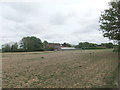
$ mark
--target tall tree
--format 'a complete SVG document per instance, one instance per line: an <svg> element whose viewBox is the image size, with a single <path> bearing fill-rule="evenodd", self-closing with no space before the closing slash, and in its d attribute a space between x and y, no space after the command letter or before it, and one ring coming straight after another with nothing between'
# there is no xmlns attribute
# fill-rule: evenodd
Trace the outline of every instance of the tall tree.
<svg viewBox="0 0 120 90"><path fill-rule="evenodd" d="M97 44L86 42L80 42L77 46L77 48L81 48L84 49L89 48L93 48L97 47Z"/></svg>
<svg viewBox="0 0 120 90"><path fill-rule="evenodd" d="M49 46L48 48L48 43L49 42L45 41L43 43L43 48L44 50L48 50Z"/></svg>
<svg viewBox="0 0 120 90"><path fill-rule="evenodd" d="M107 48L113 48L114 45L113 44L109 42L110 43L101 43L101 46L105 46Z"/></svg>
<svg viewBox="0 0 120 90"><path fill-rule="evenodd" d="M120 38L120 1L111 1L113 2L109 2L109 8L105 10L103 11L105 12L102 12L99 22L100 22L100 30L104 31L103 32L103 36L106 37L107 37L112 40L118 40L119 42Z"/></svg>
<svg viewBox="0 0 120 90"><path fill-rule="evenodd" d="M18 45L19 44L15 43L11 46L11 51L17 51L18 49Z"/></svg>
<svg viewBox="0 0 120 90"><path fill-rule="evenodd" d="M21 47L26 51L31 51L42 50L43 49L43 45L41 40L40 39L33 36L29 37L23 37L21 41Z"/></svg>
<svg viewBox="0 0 120 90"><path fill-rule="evenodd" d="M62 46L67 47L72 47L72 45L68 43L64 42L62 45Z"/></svg>
<svg viewBox="0 0 120 90"><path fill-rule="evenodd" d="M9 44L5 44L3 45L2 46L2 52L10 52L11 50L11 46Z"/></svg>

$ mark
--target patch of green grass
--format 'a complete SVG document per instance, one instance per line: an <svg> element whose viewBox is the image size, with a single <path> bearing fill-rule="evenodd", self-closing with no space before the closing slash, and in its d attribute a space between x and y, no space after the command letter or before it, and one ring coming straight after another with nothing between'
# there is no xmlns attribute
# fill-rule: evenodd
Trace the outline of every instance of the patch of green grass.
<svg viewBox="0 0 120 90"><path fill-rule="evenodd" d="M3 58L7 56L2 56L2 58Z"/></svg>
<svg viewBox="0 0 120 90"><path fill-rule="evenodd" d="M44 80L48 79L48 77L42 76L39 75L38 78L40 80Z"/></svg>
<svg viewBox="0 0 120 90"><path fill-rule="evenodd" d="M56 51L51 51L53 52L39 52L41 53L35 52L29 54L43 54L54 53Z"/></svg>
<svg viewBox="0 0 120 90"><path fill-rule="evenodd" d="M107 80L106 81L106 85L103 87L112 88L117 88L117 84L116 86L117 80L118 70L118 66L111 74L113 75L109 76Z"/></svg>
<svg viewBox="0 0 120 90"><path fill-rule="evenodd" d="M45 53L30 53L33 54L47 54Z"/></svg>

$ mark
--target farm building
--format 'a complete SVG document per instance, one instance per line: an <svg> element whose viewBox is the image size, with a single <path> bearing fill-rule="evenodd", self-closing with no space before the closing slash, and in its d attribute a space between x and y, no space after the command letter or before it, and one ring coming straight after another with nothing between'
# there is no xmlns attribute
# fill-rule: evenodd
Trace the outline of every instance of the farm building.
<svg viewBox="0 0 120 90"><path fill-rule="evenodd" d="M77 48L73 47L61 47L61 50L75 50Z"/></svg>
<svg viewBox="0 0 120 90"><path fill-rule="evenodd" d="M75 50L77 48L71 47L65 47L61 45L63 44L57 43L49 43L48 46L49 48L53 48L55 51L64 50Z"/></svg>
<svg viewBox="0 0 120 90"><path fill-rule="evenodd" d="M56 52L56 50L60 50L61 48L61 44L57 43L49 43L48 46L49 48L53 48Z"/></svg>

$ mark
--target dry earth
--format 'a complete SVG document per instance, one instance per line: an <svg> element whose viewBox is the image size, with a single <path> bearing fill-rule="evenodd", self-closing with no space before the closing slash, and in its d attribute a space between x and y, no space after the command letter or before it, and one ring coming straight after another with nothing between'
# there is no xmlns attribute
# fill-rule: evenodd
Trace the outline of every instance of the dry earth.
<svg viewBox="0 0 120 90"><path fill-rule="evenodd" d="M3 53L2 57L3 73L3 88L8 88L12 87L19 88L27 87L34 88L32 87L41 88L89 88L103 87L101 88L108 87L117 87L117 69L118 61L117 54L116 52L112 52L112 50L77 50L73 51L56 51L38 52L34 52L14 53Z"/></svg>

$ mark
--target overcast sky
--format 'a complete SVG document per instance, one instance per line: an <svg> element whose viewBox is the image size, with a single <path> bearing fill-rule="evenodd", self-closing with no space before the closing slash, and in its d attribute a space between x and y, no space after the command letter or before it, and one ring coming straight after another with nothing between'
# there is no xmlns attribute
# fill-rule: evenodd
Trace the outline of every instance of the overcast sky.
<svg viewBox="0 0 120 90"><path fill-rule="evenodd" d="M60 43L67 42L73 44L77 44L80 42L88 42L99 43L110 42L107 38L103 38L102 34L103 33L99 31L99 17L102 11L108 7L107 2L108 4L109 0L40 0L36 1L36 0L31 1L33 0L28 1L26 2L0 2L0 33L2 37L0 37L0 44L19 41L23 38L21 37L30 36L35 36L39 38L43 41L43 40L47 40L49 42L54 42Z"/></svg>

